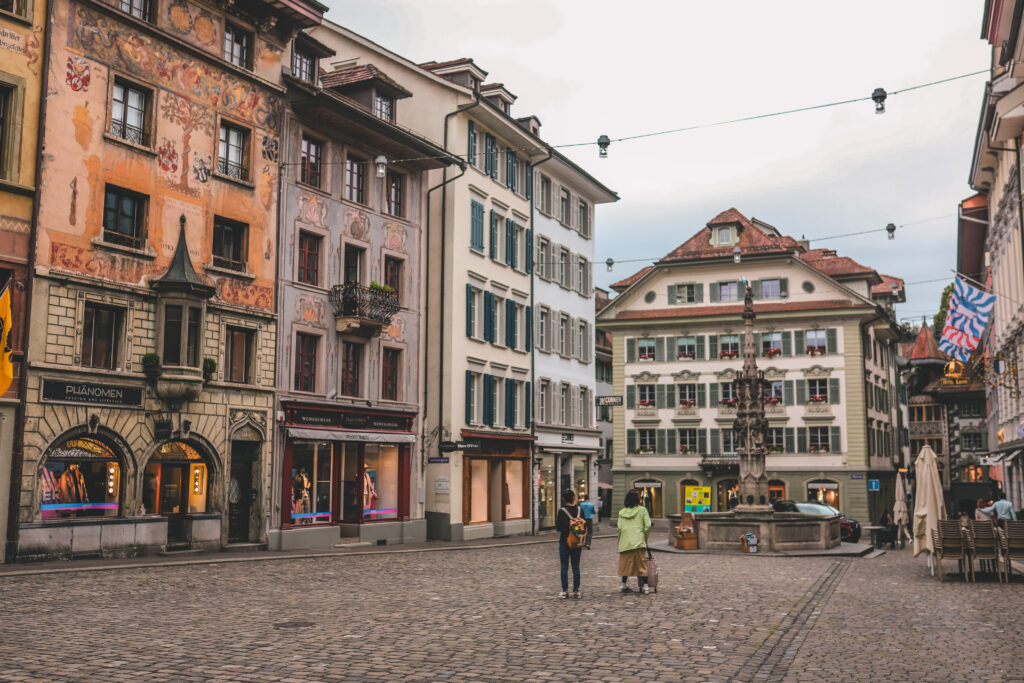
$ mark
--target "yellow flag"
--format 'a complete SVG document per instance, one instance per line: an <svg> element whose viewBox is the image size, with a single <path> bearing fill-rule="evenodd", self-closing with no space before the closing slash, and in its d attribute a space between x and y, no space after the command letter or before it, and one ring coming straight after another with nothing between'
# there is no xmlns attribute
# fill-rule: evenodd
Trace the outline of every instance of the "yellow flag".
<svg viewBox="0 0 1024 683"><path fill-rule="evenodd" d="M0 395L4 394L10 386L13 380L13 365L11 361L11 341L10 337L12 322L10 279L0 294Z"/></svg>

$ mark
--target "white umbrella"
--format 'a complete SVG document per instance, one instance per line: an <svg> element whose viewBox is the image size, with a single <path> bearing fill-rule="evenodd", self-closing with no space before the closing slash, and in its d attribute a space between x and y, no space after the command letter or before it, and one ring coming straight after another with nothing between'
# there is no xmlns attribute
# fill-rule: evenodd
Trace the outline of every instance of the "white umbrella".
<svg viewBox="0 0 1024 683"><path fill-rule="evenodd" d="M909 516L906 501L906 492L902 472L897 472L895 484L895 499L893 507L893 522L897 527L898 540L904 537L904 533L908 535L906 530L909 522Z"/></svg>
<svg viewBox="0 0 1024 683"><path fill-rule="evenodd" d="M915 474L916 480L914 518L914 557L925 551L929 552L929 562L934 549L932 539L932 531L937 531L938 521L946 519L941 481L938 474L937 459L934 451L925 444L915 462Z"/></svg>

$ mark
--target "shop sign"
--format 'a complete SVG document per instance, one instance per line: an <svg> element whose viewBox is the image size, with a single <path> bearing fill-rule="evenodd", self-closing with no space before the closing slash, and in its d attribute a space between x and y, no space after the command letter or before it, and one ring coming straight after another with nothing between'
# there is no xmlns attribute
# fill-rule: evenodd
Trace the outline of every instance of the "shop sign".
<svg viewBox="0 0 1024 683"><path fill-rule="evenodd" d="M456 450L467 451L482 451L482 444L479 442L472 442L458 441L460 442L455 442Z"/></svg>
<svg viewBox="0 0 1024 683"><path fill-rule="evenodd" d="M876 492L880 490L880 480L876 479L868 479L868 490Z"/></svg>
<svg viewBox="0 0 1024 683"><path fill-rule="evenodd" d="M432 456L428 458L428 464L445 464L449 462L449 458L446 456Z"/></svg>
<svg viewBox="0 0 1024 683"><path fill-rule="evenodd" d="M561 433L561 443L565 444L570 443L574 443L574 435L571 433Z"/></svg>
<svg viewBox="0 0 1024 683"><path fill-rule="evenodd" d="M56 402L112 406L128 408L141 408L143 400L143 388L138 386L101 384L89 382L44 379L42 383L41 400L45 402Z"/></svg>
<svg viewBox="0 0 1024 683"><path fill-rule="evenodd" d="M654 480L638 480L634 482L634 488L640 489L647 488L661 488L662 482Z"/></svg>
<svg viewBox="0 0 1024 683"><path fill-rule="evenodd" d="M441 477L435 479L435 493L446 494L450 492L450 482L448 478L439 478Z"/></svg>
<svg viewBox="0 0 1024 683"><path fill-rule="evenodd" d="M619 407L623 406L623 399L621 395L616 396L601 396L597 397L597 406Z"/></svg>
<svg viewBox="0 0 1024 683"><path fill-rule="evenodd" d="M397 431L408 431L409 418L399 416L381 415L362 413L344 413L341 418L341 426L347 429L363 429Z"/></svg>
<svg viewBox="0 0 1024 683"><path fill-rule="evenodd" d="M456 442L452 441L441 441L439 444L439 451L442 453L450 453L458 450L458 446Z"/></svg>
<svg viewBox="0 0 1024 683"><path fill-rule="evenodd" d="M333 411L313 410L306 410L299 409L292 411L291 420L293 424L324 427L336 427L341 426L341 414Z"/></svg>
<svg viewBox="0 0 1024 683"><path fill-rule="evenodd" d="M852 473L850 476L851 479L856 480L860 480L864 478L864 477L863 473Z"/></svg>
<svg viewBox="0 0 1024 683"><path fill-rule="evenodd" d="M686 486L684 494L684 512L710 512L711 508L710 504L711 500L711 486Z"/></svg>

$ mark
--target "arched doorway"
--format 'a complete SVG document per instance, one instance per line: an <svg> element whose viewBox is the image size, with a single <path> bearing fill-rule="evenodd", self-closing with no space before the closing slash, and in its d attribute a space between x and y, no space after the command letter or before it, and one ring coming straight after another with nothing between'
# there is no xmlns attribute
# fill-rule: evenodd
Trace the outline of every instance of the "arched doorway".
<svg viewBox="0 0 1024 683"><path fill-rule="evenodd" d="M720 480L717 485L717 495L718 511L723 512L731 510L739 503L738 492L738 480L733 478Z"/></svg>
<svg viewBox="0 0 1024 683"><path fill-rule="evenodd" d="M807 500L815 501L839 508L839 487L838 482L830 480L822 479L808 482L807 487Z"/></svg>
<svg viewBox="0 0 1024 683"><path fill-rule="evenodd" d="M634 481L633 485L640 497L641 505L646 507L651 518L662 518L664 515L663 484L661 481L653 479L641 479Z"/></svg>
<svg viewBox="0 0 1024 683"><path fill-rule="evenodd" d="M92 517L119 517L122 499L122 464L112 448L102 441L92 436L79 436L67 439L52 447L45 456L40 474L40 512L43 520Z"/></svg>
<svg viewBox="0 0 1024 683"><path fill-rule="evenodd" d="M209 467L205 457L192 445L183 441L170 441L158 447L144 469L142 487L142 500L143 514L159 514L168 518L168 545L187 541L186 516L195 513L205 513L208 507Z"/></svg>

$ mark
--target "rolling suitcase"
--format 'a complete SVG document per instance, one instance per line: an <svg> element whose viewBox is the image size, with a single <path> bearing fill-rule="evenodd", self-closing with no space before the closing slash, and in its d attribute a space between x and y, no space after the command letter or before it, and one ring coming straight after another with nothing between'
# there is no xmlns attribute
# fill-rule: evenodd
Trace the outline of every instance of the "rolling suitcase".
<svg viewBox="0 0 1024 683"><path fill-rule="evenodd" d="M658 569L656 560L648 547L647 549L647 582L652 592L657 594L658 580Z"/></svg>

